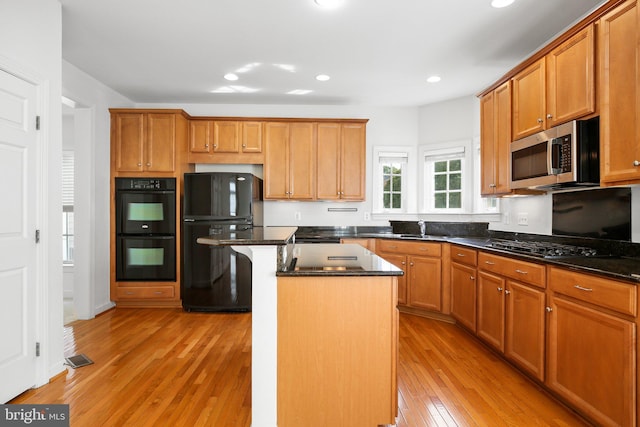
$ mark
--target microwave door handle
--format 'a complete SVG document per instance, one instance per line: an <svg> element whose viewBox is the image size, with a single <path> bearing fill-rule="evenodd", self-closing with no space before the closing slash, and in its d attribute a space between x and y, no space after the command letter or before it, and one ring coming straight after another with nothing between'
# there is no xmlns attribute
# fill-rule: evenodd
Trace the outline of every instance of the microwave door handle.
<svg viewBox="0 0 640 427"><path fill-rule="evenodd" d="M555 138L550 141L549 160L548 158L549 170L550 175L557 175L562 173L562 142L561 138Z"/></svg>

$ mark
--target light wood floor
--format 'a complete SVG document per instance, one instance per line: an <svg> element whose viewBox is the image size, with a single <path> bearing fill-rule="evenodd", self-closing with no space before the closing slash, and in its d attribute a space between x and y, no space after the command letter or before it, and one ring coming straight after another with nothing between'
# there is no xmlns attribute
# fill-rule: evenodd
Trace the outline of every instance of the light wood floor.
<svg viewBox="0 0 640 427"><path fill-rule="evenodd" d="M178 309L114 309L92 320L74 322L65 328L65 351L67 356L84 353L96 363L61 374L46 386L26 392L9 403L69 403L71 426L250 426L250 314L223 314L185 313ZM451 426L584 426L582 421L542 392L532 383L455 325L401 313L398 375L400 407L397 427Z"/></svg>

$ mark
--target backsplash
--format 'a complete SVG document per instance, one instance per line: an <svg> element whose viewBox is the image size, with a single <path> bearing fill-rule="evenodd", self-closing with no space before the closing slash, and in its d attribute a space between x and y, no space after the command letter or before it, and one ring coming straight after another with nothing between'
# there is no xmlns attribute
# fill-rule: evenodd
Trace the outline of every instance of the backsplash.
<svg viewBox="0 0 640 427"><path fill-rule="evenodd" d="M482 237L487 236L489 222L433 222L425 221L425 235L460 237ZM394 234L420 234L420 229L417 221L389 221Z"/></svg>

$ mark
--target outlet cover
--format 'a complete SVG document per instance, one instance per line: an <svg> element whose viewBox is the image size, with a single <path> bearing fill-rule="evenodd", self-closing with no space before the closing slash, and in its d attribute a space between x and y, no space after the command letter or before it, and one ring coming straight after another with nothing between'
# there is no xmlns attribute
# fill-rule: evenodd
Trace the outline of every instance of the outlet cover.
<svg viewBox="0 0 640 427"><path fill-rule="evenodd" d="M518 225L527 226L528 224L528 214L526 213L518 213L517 218L517 223Z"/></svg>

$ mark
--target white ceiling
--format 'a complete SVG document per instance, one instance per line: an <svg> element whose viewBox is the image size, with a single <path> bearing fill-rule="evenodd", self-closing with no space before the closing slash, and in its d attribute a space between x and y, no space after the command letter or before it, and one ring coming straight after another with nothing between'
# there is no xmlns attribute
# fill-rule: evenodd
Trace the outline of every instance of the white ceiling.
<svg viewBox="0 0 640 427"><path fill-rule="evenodd" d="M340 9L322 10L311 0L62 0L62 50L64 59L135 102L145 103L278 104L316 104L392 106L417 106L477 93L488 86L548 41L605 1L601 0L518 0L509 8L493 9L489 0L347 0ZM232 85L251 93L210 93L216 89ZM235 82L225 81L222 75L235 71L240 78ZM425 81L433 73L443 77L440 83L430 84ZM317 82L314 77L322 72L331 76L328 82ZM313 91L306 95L291 95L286 92L299 89Z"/></svg>

